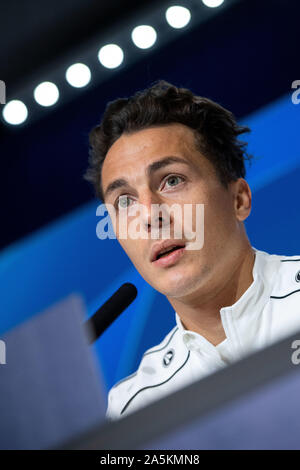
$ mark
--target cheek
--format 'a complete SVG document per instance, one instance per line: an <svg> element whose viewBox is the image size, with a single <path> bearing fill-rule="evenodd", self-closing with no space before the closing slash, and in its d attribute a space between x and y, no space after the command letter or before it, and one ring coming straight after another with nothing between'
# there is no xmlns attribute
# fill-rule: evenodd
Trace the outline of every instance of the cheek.
<svg viewBox="0 0 300 470"><path fill-rule="evenodd" d="M233 207L232 207L228 198L224 197L223 199L218 198L217 200L213 201L205 206L204 222L205 236L206 242L210 243L210 240L215 242L219 239L221 246L229 238L233 236L236 229Z"/></svg>
<svg viewBox="0 0 300 470"><path fill-rule="evenodd" d="M128 233L128 217L124 216L125 215L121 213L116 211L115 213L115 217L113 223L114 230L116 234L116 236L120 242L123 247L122 243L127 242L129 238Z"/></svg>
<svg viewBox="0 0 300 470"><path fill-rule="evenodd" d="M136 267L137 267L142 264L143 264L143 258L142 253L143 253L141 245L141 240L133 240L129 238L130 239L118 239L119 242L121 246L129 258L135 266Z"/></svg>

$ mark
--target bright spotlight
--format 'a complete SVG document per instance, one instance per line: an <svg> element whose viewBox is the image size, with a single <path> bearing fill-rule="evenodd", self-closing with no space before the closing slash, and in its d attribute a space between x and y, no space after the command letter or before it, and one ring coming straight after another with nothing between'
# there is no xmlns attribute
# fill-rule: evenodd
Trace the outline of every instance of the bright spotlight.
<svg viewBox="0 0 300 470"><path fill-rule="evenodd" d="M101 64L105 67L111 69L118 67L123 61L124 55L123 51L118 45L114 44L107 44L100 49L98 54L98 58Z"/></svg>
<svg viewBox="0 0 300 470"><path fill-rule="evenodd" d="M202 0L203 3L208 7L214 8L219 6L225 1L223 0Z"/></svg>
<svg viewBox="0 0 300 470"><path fill-rule="evenodd" d="M84 64L80 63L77 63L72 65L67 69L66 74L66 79L69 84L74 87L79 88L84 87L90 82L91 78L91 73L89 67Z"/></svg>
<svg viewBox="0 0 300 470"><path fill-rule="evenodd" d="M185 27L189 22L191 18L191 14L189 9L185 7L179 6L172 6L167 9L167 10L165 14L167 22L168 22L171 27L179 29Z"/></svg>
<svg viewBox="0 0 300 470"><path fill-rule="evenodd" d="M149 48L156 42L157 34L155 30L152 26L146 25L142 25L134 28L131 34L132 40L136 46L142 49L146 49Z"/></svg>
<svg viewBox="0 0 300 470"><path fill-rule="evenodd" d="M5 105L2 112L3 117L6 122L13 125L17 125L21 124L26 120L28 115L28 111L26 106L22 101L16 100L12 100Z"/></svg>
<svg viewBox="0 0 300 470"><path fill-rule="evenodd" d="M37 86L34 91L34 97L37 103L41 105L46 107L54 105L57 101L59 97L59 92L57 87L54 83L46 81Z"/></svg>

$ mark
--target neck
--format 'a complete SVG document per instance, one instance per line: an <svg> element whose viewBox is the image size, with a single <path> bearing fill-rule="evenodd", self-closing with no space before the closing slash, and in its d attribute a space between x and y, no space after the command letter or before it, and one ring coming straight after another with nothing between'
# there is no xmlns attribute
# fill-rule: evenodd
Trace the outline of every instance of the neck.
<svg viewBox="0 0 300 470"><path fill-rule="evenodd" d="M252 274L255 258L255 253L251 246L249 245L233 259L227 269L229 274L222 278L226 278L223 284L219 283L219 291L215 287L209 292L204 293L199 291L193 298L175 299L168 299L180 318L184 328L188 330L196 332L204 337L215 346L224 340L226 336L221 319L220 310L222 307L231 306L240 298L253 282L253 278Z"/></svg>

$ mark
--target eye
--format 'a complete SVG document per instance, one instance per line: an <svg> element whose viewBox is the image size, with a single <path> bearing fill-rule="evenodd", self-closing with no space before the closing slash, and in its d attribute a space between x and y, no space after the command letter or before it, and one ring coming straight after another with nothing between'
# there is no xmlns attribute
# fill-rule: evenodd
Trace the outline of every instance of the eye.
<svg viewBox="0 0 300 470"><path fill-rule="evenodd" d="M167 183L169 183L169 187L172 187L177 186L180 182L181 179L183 182L184 178L183 177L176 175L171 175L165 180L167 185Z"/></svg>
<svg viewBox="0 0 300 470"><path fill-rule="evenodd" d="M122 195L118 197L116 201L116 205L118 208L125 209L128 207L129 207L128 201L132 199L126 195Z"/></svg>

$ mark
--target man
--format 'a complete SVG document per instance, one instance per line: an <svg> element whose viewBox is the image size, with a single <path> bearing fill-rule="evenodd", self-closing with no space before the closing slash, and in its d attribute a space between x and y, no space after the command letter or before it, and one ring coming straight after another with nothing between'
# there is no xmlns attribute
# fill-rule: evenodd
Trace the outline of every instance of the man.
<svg viewBox="0 0 300 470"><path fill-rule="evenodd" d="M117 419L226 365L300 327L300 311L295 302L300 289L300 256L289 257L269 254L252 247L246 233L244 222L251 212L251 190L245 179L245 160L251 158L245 150L246 144L238 140L239 135L251 129L237 125L233 114L208 99L196 96L189 90L176 87L164 81L159 82L128 99L118 99L108 105L100 125L94 128L90 135L91 151L89 168L85 177L93 183L99 198L107 204L109 213L115 217L114 229L119 242L143 278L158 291L166 296L174 309L176 324L159 345L146 351L136 372L115 385L109 392L107 418ZM203 230L204 242L199 249L193 249L191 240L184 235L180 240L174 234L175 218L168 210L157 212L152 210L154 206L169 208L175 204L184 211L186 205L203 205L205 209ZM162 233L166 226L171 229L169 239L145 237L120 237L121 225L135 218L133 208L142 207L141 228L149 236L154 225ZM192 229L196 226L192 219Z"/></svg>

